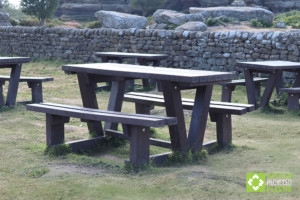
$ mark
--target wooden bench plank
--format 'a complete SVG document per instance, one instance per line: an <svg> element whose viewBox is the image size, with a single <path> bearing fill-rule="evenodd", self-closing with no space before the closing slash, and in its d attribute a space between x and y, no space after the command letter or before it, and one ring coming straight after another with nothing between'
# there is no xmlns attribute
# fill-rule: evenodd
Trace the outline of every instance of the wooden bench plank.
<svg viewBox="0 0 300 200"><path fill-rule="evenodd" d="M237 80L233 80L229 82L219 83L219 85L226 86L234 86L241 85L245 85L246 83L245 79L235 79ZM254 77L254 82L264 82L268 80L268 78L264 78L256 77L255 79Z"/></svg>
<svg viewBox="0 0 300 200"><path fill-rule="evenodd" d="M279 91L281 92L296 93L300 93L300 87L295 87L293 88L280 88Z"/></svg>
<svg viewBox="0 0 300 200"><path fill-rule="evenodd" d="M153 116L149 117L148 115L137 115L117 112L109 111L104 111L95 112L84 109L78 109L74 110L74 109L56 106L44 104L31 104L27 106L27 110L46 113L56 115L68 117L72 117L94 121L105 121L115 123L129 124L133 125L149 127L160 127L166 125L173 125L177 123L176 118L167 117L164 119L161 117L157 117L157 118Z"/></svg>
<svg viewBox="0 0 300 200"><path fill-rule="evenodd" d="M243 104L237 104L229 103L221 104L224 102L215 102L210 104L209 112L224 113L238 115L242 115L255 110L254 105L247 105L246 103L244 107ZM124 99L125 101L134 102L142 104L146 104L150 105L153 104L157 106L163 106L164 108L164 100L163 96L159 95L145 94L143 98L143 93L134 93L132 92L130 93L125 94ZM188 110L192 110L194 106L194 100L190 99L186 99L182 99L183 108Z"/></svg>
<svg viewBox="0 0 300 200"><path fill-rule="evenodd" d="M53 81L54 79L55 78L49 77L27 77L21 76L19 82L42 82ZM0 75L0 80L8 81L10 80L10 76Z"/></svg>

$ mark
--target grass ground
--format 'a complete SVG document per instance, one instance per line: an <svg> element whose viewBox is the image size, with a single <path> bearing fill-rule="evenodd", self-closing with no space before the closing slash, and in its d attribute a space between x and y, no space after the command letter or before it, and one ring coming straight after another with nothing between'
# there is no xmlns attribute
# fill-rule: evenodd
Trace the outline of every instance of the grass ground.
<svg viewBox="0 0 300 200"><path fill-rule="evenodd" d="M5 108L0 111L0 200L17 199L117 199L271 199L300 199L300 150L299 146L300 132L299 116L295 113L274 114L256 111L243 116L233 116L233 140L234 148L217 152L209 155L206 161L202 161L189 164L176 164L166 167L151 167L136 174L126 173L124 169L124 159L129 157L129 144L116 148L112 148L105 151L81 154L68 154L61 156L53 156L45 155L45 118L43 114L26 111L25 106L20 104L13 108ZM67 75L62 72L60 62L47 62L33 62L23 66L22 75L47 76L53 76L56 81L43 84L44 96L44 101L77 105L81 105L80 95L77 80L74 75ZM246 172L259 172L263 173L282 172L292 173L292 193L246 193ZM66 141L88 137L86 125L77 119L72 119L66 127ZM233 102L246 102L246 95L245 88L239 86L233 95ZM30 100L30 92L26 84L21 83L17 101ZM208 121L205 141L215 139L215 124ZM103 92L98 94L101 109L106 109L109 93ZM164 139L169 139L167 128L157 129L155 136ZM125 102L123 112L130 112L134 111L134 105ZM221 91L219 87L215 87L213 96L213 100L219 100ZM152 154L166 151L166 149L151 147ZM183 96L187 98L193 96L194 91L184 91ZM164 109L158 108L153 111L154 114L164 114ZM7 74L8 70L0 70L0 74ZM189 115L187 111L186 116L189 122Z"/></svg>

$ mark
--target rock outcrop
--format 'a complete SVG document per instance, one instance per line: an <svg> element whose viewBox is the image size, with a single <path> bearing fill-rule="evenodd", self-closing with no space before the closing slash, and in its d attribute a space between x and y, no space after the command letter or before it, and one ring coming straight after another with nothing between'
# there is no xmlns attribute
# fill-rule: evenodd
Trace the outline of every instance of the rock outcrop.
<svg viewBox="0 0 300 200"><path fill-rule="evenodd" d="M231 4L235 0L168 0L165 5L165 6L167 9L180 10L184 10L189 8L190 7L210 7L223 6L227 6Z"/></svg>
<svg viewBox="0 0 300 200"><path fill-rule="evenodd" d="M207 30L207 27L205 23L201 22L188 22L176 28L175 30L179 30L194 31L199 31L203 32Z"/></svg>
<svg viewBox="0 0 300 200"><path fill-rule="evenodd" d="M145 29L147 24L147 20L145 17L134 15L127 14L125 13L121 13L113 11L99 11L95 13L96 18L102 22L102 27L105 28L123 29L136 28L141 29Z"/></svg>
<svg viewBox="0 0 300 200"><path fill-rule="evenodd" d="M198 21L202 22L205 21L204 17L202 16L203 15L198 13L194 14L186 14L171 10L159 9L153 15L155 22L159 24L167 24L169 23L179 25L185 24L185 23L194 21Z"/></svg>
<svg viewBox="0 0 300 200"><path fill-rule="evenodd" d="M206 18L212 17L213 18L217 17L224 16L228 18L234 18L240 21L251 21L251 19L256 19L265 23L272 23L274 15L271 11L264 9L260 8L246 7L219 7L205 8L201 8L191 7L190 9L190 13L193 14L200 13Z"/></svg>
<svg viewBox="0 0 300 200"><path fill-rule="evenodd" d="M122 12L129 12L129 6L127 1L125 0L88 0L84 1L76 0L62 0L64 1L61 7L62 16L60 17L63 19L95 19L95 12L99 11L100 10L115 11Z"/></svg>
<svg viewBox="0 0 300 200"><path fill-rule="evenodd" d="M244 1L248 6L252 5L256 5L265 7L272 11L273 12L283 12L293 10L300 10L300 0L244 0Z"/></svg>
<svg viewBox="0 0 300 200"><path fill-rule="evenodd" d="M0 0L0 26L11 26L9 19L9 14L4 11L2 5L2 1Z"/></svg>

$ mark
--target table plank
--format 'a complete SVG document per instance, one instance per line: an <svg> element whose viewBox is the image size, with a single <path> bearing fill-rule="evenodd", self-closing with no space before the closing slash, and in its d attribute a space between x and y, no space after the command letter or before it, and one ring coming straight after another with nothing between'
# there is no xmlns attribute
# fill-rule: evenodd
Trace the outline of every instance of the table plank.
<svg viewBox="0 0 300 200"><path fill-rule="evenodd" d="M156 54L136 53L118 52L96 52L95 55L99 57L103 57L104 56L108 57L125 58L140 58L152 60L160 60L168 58L168 55L164 54Z"/></svg>
<svg viewBox="0 0 300 200"><path fill-rule="evenodd" d="M105 76L112 76L133 78L140 79L152 79L178 82L191 83L207 83L219 81L226 81L234 79L237 76L233 73L225 72L205 71L199 70L181 69L178 69L161 67L157 67L134 65L127 64L109 63L97 63L93 64L74 64L61 66L63 70L68 73L80 73L80 72L92 74L97 74Z"/></svg>
<svg viewBox="0 0 300 200"><path fill-rule="evenodd" d="M275 61L267 61L249 62L238 62L237 65L238 67L251 69L260 70L266 70L270 71L275 70L293 70L300 69L300 63L298 62L282 61L279 60Z"/></svg>
<svg viewBox="0 0 300 200"><path fill-rule="evenodd" d="M12 65L22 63L27 63L31 61L31 58L27 57L0 57L0 68L1 68L5 67L6 69L6 65Z"/></svg>

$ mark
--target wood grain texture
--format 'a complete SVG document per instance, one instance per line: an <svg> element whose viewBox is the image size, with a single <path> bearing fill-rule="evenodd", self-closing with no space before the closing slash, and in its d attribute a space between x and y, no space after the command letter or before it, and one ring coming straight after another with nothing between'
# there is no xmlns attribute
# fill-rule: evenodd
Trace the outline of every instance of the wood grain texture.
<svg viewBox="0 0 300 200"><path fill-rule="evenodd" d="M210 84L214 82L222 82L229 81L235 78L237 76L233 73L224 72L204 71L198 70L180 69L157 67L145 66L124 64L110 63L98 63L94 64L82 64L66 65L62 66L62 69L67 72L84 73L92 74L96 75L96 74L104 76L120 77L124 77L138 79L150 79L170 81L186 83L191 83L200 84L198 83L206 84Z"/></svg>

